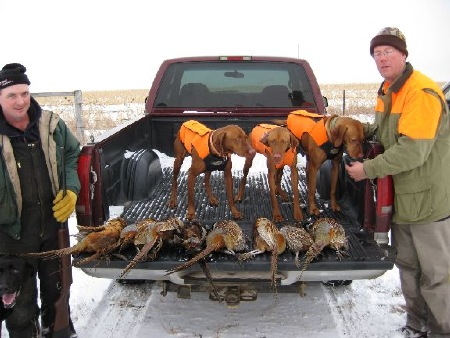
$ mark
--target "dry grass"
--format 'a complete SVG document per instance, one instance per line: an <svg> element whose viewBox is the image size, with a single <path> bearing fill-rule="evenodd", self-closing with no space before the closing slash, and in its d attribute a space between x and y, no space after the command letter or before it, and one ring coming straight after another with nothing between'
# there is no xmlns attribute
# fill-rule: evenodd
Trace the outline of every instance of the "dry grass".
<svg viewBox="0 0 450 338"><path fill-rule="evenodd" d="M134 90L108 91L90 91L82 93L83 109L82 117L84 132L84 138L79 141L83 144L92 136L98 135L108 130L138 117L143 116L145 99L148 93L148 89L138 89ZM368 114L372 114L379 83L361 84L325 84L321 85L322 95L328 98L328 106L327 110L328 114L349 115ZM42 105L44 109L48 109L60 114L75 134L77 129L74 111L74 97L68 96L66 97L40 97L36 100Z"/></svg>

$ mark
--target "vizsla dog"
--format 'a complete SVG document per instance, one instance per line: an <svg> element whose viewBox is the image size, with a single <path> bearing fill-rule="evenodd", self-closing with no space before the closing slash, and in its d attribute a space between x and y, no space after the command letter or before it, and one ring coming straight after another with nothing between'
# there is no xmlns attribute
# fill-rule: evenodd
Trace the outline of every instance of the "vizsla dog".
<svg viewBox="0 0 450 338"><path fill-rule="evenodd" d="M297 146L300 144L296 138L287 128L269 124L260 124L254 128L249 135L252 145L256 151L266 156L267 160L268 176L270 192L270 196L274 221L279 222L283 221L276 195L280 195L283 201L288 201L289 198L286 192L281 189L281 182L284 166L287 165L291 168L291 180L293 195L293 205L294 219L298 221L302 220L303 216L300 208L298 180L297 157ZM255 155L247 157L244 165L242 177L238 194L234 200L241 201L243 198L247 176Z"/></svg>
<svg viewBox="0 0 450 338"><path fill-rule="evenodd" d="M363 157L362 142L364 138L363 126L360 121L354 119L349 117L341 117L336 115L326 116L309 113L303 110L299 110L289 114L286 123L288 129L299 139L301 148L306 155L306 166L308 197L309 213L318 216L320 213L315 200L315 195L317 180L317 173L321 165L328 159L332 160L331 182L330 197L331 207L333 211L340 211L340 207L337 202L336 197L336 190L338 178L339 165L343 154L344 148L350 157L357 159Z"/></svg>
<svg viewBox="0 0 450 338"><path fill-rule="evenodd" d="M205 173L204 181L206 191L210 205L218 206L218 199L213 195L210 185L210 178L211 172L217 170L224 171L227 198L231 213L234 219L243 219L243 214L237 210L233 197L233 186L231 169L232 165L230 157L232 153L243 157L254 156L255 151L250 145L246 134L238 125L230 125L214 130L212 130L199 122L194 120L190 120L182 124L174 143L175 160L174 164L171 196L169 204L170 209L177 207L177 179L182 164L186 155L189 153L193 159L188 174L188 210L186 218L193 221L195 214L194 191L196 177L201 173Z"/></svg>

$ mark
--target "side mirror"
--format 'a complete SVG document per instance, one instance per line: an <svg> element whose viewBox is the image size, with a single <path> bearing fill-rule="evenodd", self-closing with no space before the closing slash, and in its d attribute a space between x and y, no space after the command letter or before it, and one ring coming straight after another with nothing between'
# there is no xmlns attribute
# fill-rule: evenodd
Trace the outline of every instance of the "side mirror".
<svg viewBox="0 0 450 338"><path fill-rule="evenodd" d="M322 99L323 97L323 102L325 107L328 107L328 101L327 97L323 96Z"/></svg>

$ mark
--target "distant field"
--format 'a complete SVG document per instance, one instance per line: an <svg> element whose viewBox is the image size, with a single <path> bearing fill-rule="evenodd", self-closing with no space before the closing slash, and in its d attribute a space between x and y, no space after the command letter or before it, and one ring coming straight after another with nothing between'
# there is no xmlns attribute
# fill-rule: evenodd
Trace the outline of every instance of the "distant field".
<svg viewBox="0 0 450 338"><path fill-rule="evenodd" d="M85 138L80 142L84 143L88 139L136 118L144 115L144 103L148 92L145 88L135 90L107 91L92 91L82 92L83 110L82 116ZM367 84L327 84L321 85L322 95L326 97L328 101L328 114L349 115L372 114L379 83L371 83ZM74 98L70 96L66 97L40 97L36 100L46 109L51 110L61 115L61 116L75 133L76 129L74 110Z"/></svg>
<svg viewBox="0 0 450 338"><path fill-rule="evenodd" d="M373 103L379 84L325 84L321 86L323 95L327 97L331 108L334 109L342 109L343 95L345 90L347 100L364 102L369 101ZM88 105L128 105L134 103L143 104L148 92L146 89L138 89L134 90L106 91L87 91L82 93L83 99L83 104ZM73 105L73 97L48 97L44 98L39 98L39 102L44 105Z"/></svg>

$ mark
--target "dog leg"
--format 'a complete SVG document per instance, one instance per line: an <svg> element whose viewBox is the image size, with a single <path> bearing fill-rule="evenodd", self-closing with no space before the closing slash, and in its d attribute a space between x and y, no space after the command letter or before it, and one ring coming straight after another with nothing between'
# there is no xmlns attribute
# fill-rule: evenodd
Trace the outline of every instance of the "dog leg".
<svg viewBox="0 0 450 338"><path fill-rule="evenodd" d="M169 203L169 207L172 209L176 208L177 204L177 193L178 183L177 181L181 167L187 152L180 140L177 137L174 142L174 151L176 155L174 162L172 182L171 195Z"/></svg>
<svg viewBox="0 0 450 338"><path fill-rule="evenodd" d="M291 182L293 194L293 210L294 220L299 221L303 220L303 215L300 206L299 186L298 184L299 180L298 177L297 160L295 156L294 162L290 168L291 170Z"/></svg>
<svg viewBox="0 0 450 338"><path fill-rule="evenodd" d="M308 197L309 213L312 215L320 216L320 211L317 206L315 199L316 186L317 182L317 173L319 169L320 165L319 166L313 165L312 161L308 161L307 164L307 170L308 176L307 174Z"/></svg>
<svg viewBox="0 0 450 338"><path fill-rule="evenodd" d="M276 195L279 195L281 198L283 202L285 202L289 201L289 197L287 193L281 188L281 180L283 173L283 168L278 168L277 167L275 176L276 190Z"/></svg>
<svg viewBox="0 0 450 338"><path fill-rule="evenodd" d="M204 182L205 188L209 203L209 205L213 206L217 206L219 205L219 201L218 199L212 192L210 184L210 180L211 172L207 171L204 176Z"/></svg>
<svg viewBox="0 0 450 338"><path fill-rule="evenodd" d="M242 177L240 182L238 194L235 196L234 201L236 202L240 202L243 200L245 191L245 187L249 170L252 165L253 160L256 154L257 153L252 153L254 154L245 157L245 161L243 169L243 177Z"/></svg>
<svg viewBox="0 0 450 338"><path fill-rule="evenodd" d="M188 177L188 207L187 214L186 218L190 221L192 221L195 217L195 186L196 178L199 174L193 173L192 166L189 170Z"/></svg>
<svg viewBox="0 0 450 338"><path fill-rule="evenodd" d="M231 160L230 162L229 160L224 170L224 177L225 181L227 198L229 207L231 212L234 219L241 219L243 218L243 214L237 209L234 201L233 190L233 179L231 170L232 166Z"/></svg>
<svg viewBox="0 0 450 338"><path fill-rule="evenodd" d="M283 219L276 196L277 188L277 181L278 171L275 167L275 165L273 161L269 156L268 159L267 163L268 171L268 177L270 193L271 205L272 205L273 219L274 222L279 222L283 221Z"/></svg>
<svg viewBox="0 0 450 338"><path fill-rule="evenodd" d="M339 156L332 160L331 180L330 199L331 207L334 212L337 212L341 210L340 207L337 202L336 196L337 184L338 180L339 164L341 161L341 156Z"/></svg>

